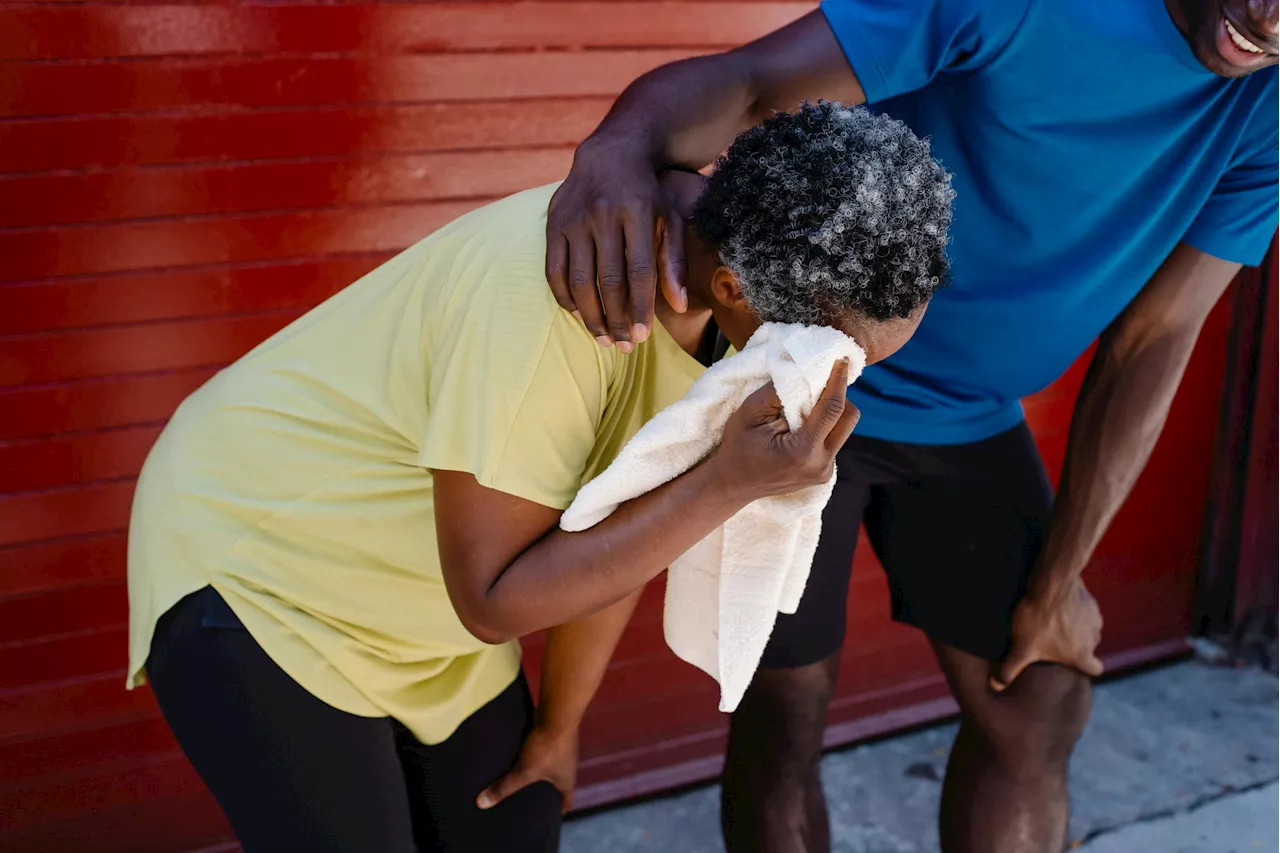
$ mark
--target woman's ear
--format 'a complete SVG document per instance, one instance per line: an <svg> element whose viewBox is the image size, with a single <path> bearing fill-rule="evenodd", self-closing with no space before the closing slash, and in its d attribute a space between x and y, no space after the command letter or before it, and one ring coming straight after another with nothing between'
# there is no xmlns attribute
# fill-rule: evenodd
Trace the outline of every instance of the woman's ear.
<svg viewBox="0 0 1280 853"><path fill-rule="evenodd" d="M716 302L725 307L738 311L749 311L739 280L736 274L726 266L720 265L713 272L710 283L710 289L712 296Z"/></svg>

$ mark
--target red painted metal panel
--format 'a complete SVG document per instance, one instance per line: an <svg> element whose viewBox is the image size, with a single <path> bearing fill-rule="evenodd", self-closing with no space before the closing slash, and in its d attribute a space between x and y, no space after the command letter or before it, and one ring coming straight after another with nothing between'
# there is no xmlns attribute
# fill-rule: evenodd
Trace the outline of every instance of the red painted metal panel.
<svg viewBox="0 0 1280 853"><path fill-rule="evenodd" d="M215 373L215 367L200 367L151 375L115 377L89 382L59 382L39 387L0 389L0 441L60 433L165 420L183 399Z"/></svg>
<svg viewBox="0 0 1280 853"><path fill-rule="evenodd" d="M45 734L105 726L160 713L149 691L125 691L122 687L124 675L123 670L112 670L86 677L62 682L44 682L17 690L0 693L0 730L3 734L3 743L17 743L37 738ZM0 784L8 777L0 777Z"/></svg>
<svg viewBox="0 0 1280 853"><path fill-rule="evenodd" d="M1280 431L1280 401L1278 323L1280 300L1280 252L1273 243L1265 288L1265 318L1262 330L1260 361L1254 384L1257 397L1252 426L1242 510L1242 532L1233 621L1240 627L1251 618L1270 616L1274 620L1276 611L1280 553L1277 548L1278 502L1277 478L1280 467L1277 463L1277 436Z"/></svg>
<svg viewBox="0 0 1280 853"><path fill-rule="evenodd" d="M85 433L0 445L0 491L13 492L53 488L136 476L148 451L161 431L158 424L90 433Z"/></svg>
<svg viewBox="0 0 1280 853"><path fill-rule="evenodd" d="M790 22L812 8L811 3L639 2L523 2L508 4L440 3L421 8L397 5L169 5L151 8L119 4L0 12L0 59L61 58L100 58L221 54L430 52L594 47L618 48L662 46L733 46Z"/></svg>
<svg viewBox="0 0 1280 853"><path fill-rule="evenodd" d="M108 583L57 588L26 596L0 600L0 646L29 642L32 638L94 631L120 626L127 602L125 585L120 579ZM1 759L0 766L6 766Z"/></svg>
<svg viewBox="0 0 1280 853"><path fill-rule="evenodd" d="M624 83L655 64L753 38L813 7L810 2L251 3L66 3L39 0L0 7L0 124L0 561L0 853L230 850L225 823L170 739L147 690L124 692L125 533L134 477L148 445L179 402L215 372L296 315L443 223L490 198L553 179ZM1135 661L1167 652L1185 632L1228 318L1221 308L1208 324L1160 447L1114 530L1104 539L1088 576L1108 618L1106 650L1113 660ZM714 774L726 727L710 680L671 657L661 638L661 584L654 584L622 643L583 732L582 806ZM855 562L846 646L827 739L834 744L945 714L952 707L926 645L915 631L890 623L887 587L865 541ZM1029 418L1051 469L1059 467L1083 362L1027 405ZM526 641L526 665L536 680L544 640Z"/></svg>
<svg viewBox="0 0 1280 853"><path fill-rule="evenodd" d="M107 672L121 672L121 679L126 663L126 629L122 626L112 628L82 631L72 634L42 636L31 641L0 645L0 691L17 693L24 689L47 682L84 678Z"/></svg>
<svg viewBox="0 0 1280 853"><path fill-rule="evenodd" d="M642 51L397 55L374 59L318 56L251 59L146 59L128 62L44 63L17 66L19 72L0 76L0 116L43 116L171 110L193 106L254 107L303 106L342 103L497 100L574 96L597 96L616 92L635 77L659 65L695 55L698 51L659 49Z"/></svg>
<svg viewBox="0 0 1280 853"><path fill-rule="evenodd" d="M31 281L53 276L74 276L188 266L253 262L282 258L310 258L320 255L396 251L406 246L483 202L479 200L470 202L448 201L374 208L336 209L271 214L200 217L177 221L124 222L56 229L0 231L0 256L7 260L0 270L0 281Z"/></svg>
<svg viewBox="0 0 1280 853"><path fill-rule="evenodd" d="M84 584L94 584L106 581L123 581L125 577L125 535L121 533L108 533L72 539L64 538L0 549L0 600L58 588L68 588ZM9 730L0 724L0 732Z"/></svg>
<svg viewBox="0 0 1280 853"><path fill-rule="evenodd" d="M285 309L258 316L214 317L194 320L157 323L144 326L107 327L13 338L3 345L4 363L0 368L0 386L32 384L225 363L230 362L295 318L301 311Z"/></svg>
<svg viewBox="0 0 1280 853"><path fill-rule="evenodd" d="M92 813L84 813L25 827L17 832L0 837L0 853L67 853L71 851L94 851L98 853L173 853L178 850L202 853L239 853L240 847L231 842L231 833L212 799L199 787L183 783L178 785L185 793L172 794L163 787L156 794L118 808Z"/></svg>
<svg viewBox="0 0 1280 853"><path fill-rule="evenodd" d="M357 159L332 158L250 164L113 170L94 174L46 174L0 180L0 227L24 227L112 220L188 216L217 213L412 202L430 199L495 198L560 179L572 163L571 147L510 152L502 151L382 156Z"/></svg>
<svg viewBox="0 0 1280 853"><path fill-rule="evenodd" d="M217 110L210 114L123 115L17 120L0 125L0 144L7 170L15 172L191 162L273 159L315 156L350 156L367 153L502 149L572 145L589 133L606 112L611 100L597 97L489 103L320 105L305 111L287 109Z"/></svg>
<svg viewBox="0 0 1280 853"><path fill-rule="evenodd" d="M0 335L8 335L202 317L314 306L391 257L387 252L367 256L330 259L325 261L271 262L250 266L106 276L70 281L66 279L0 287Z"/></svg>
<svg viewBox="0 0 1280 853"><path fill-rule="evenodd" d="M0 496L0 547L78 535L123 530L127 525L134 483L125 481L60 490L13 494ZM0 667L0 679L4 678L4 667Z"/></svg>

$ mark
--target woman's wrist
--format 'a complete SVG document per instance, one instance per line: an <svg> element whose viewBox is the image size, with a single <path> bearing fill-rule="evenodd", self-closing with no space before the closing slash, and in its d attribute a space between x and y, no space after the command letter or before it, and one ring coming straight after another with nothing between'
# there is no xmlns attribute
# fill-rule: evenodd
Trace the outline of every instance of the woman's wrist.
<svg viewBox="0 0 1280 853"><path fill-rule="evenodd" d="M554 737L576 735L585 714L586 707L572 709L560 708L555 707L555 703L544 700L540 702L535 710L533 722L535 728Z"/></svg>
<svg viewBox="0 0 1280 853"><path fill-rule="evenodd" d="M707 488L714 496L714 500L723 502L731 515L758 499L767 496L766 492L754 484L749 476L744 476L738 466L717 448L699 467L704 473L708 481Z"/></svg>

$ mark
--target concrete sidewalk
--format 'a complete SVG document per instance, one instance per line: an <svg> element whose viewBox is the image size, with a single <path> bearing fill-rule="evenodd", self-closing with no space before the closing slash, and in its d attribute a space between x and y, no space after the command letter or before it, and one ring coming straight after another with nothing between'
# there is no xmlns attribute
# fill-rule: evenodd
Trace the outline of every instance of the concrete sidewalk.
<svg viewBox="0 0 1280 853"><path fill-rule="evenodd" d="M1184 662L1101 685L1097 690L1093 719L1076 753L1071 780L1074 808L1070 831L1074 846L1092 853L1244 853L1278 851L1277 678L1261 671L1214 668L1197 662ZM823 778L830 802L834 850L843 853L929 853L938 849L935 817L942 775L954 727L947 725L829 754L823 762ZM713 853L722 850L718 828L718 789L709 786L686 793L575 819L566 825L562 850L569 853Z"/></svg>

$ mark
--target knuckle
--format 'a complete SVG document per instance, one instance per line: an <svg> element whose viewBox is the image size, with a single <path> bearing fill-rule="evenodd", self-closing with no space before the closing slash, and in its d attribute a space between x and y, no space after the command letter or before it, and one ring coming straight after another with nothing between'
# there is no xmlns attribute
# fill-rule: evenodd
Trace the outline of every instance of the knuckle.
<svg viewBox="0 0 1280 853"><path fill-rule="evenodd" d="M616 216L616 205L609 199L603 196L597 195L589 203L587 207L591 219L595 220L608 219Z"/></svg>
<svg viewBox="0 0 1280 853"><path fill-rule="evenodd" d="M625 280L621 269L614 266L607 266L600 269L599 274L599 284L602 289L611 290L616 290L620 289L624 286Z"/></svg>
<svg viewBox="0 0 1280 853"><path fill-rule="evenodd" d="M648 281L652 279L654 275L654 266L651 260L647 257L638 257L631 260L629 264L628 271L629 277L634 281Z"/></svg>
<svg viewBox="0 0 1280 853"><path fill-rule="evenodd" d="M574 288L578 289L590 287L594 284L592 277L586 270L579 269L575 269L571 271L569 278L570 285Z"/></svg>
<svg viewBox="0 0 1280 853"><path fill-rule="evenodd" d="M575 208L568 213L560 216L555 228L571 240L580 239L588 233L589 227L588 212L580 208Z"/></svg>

